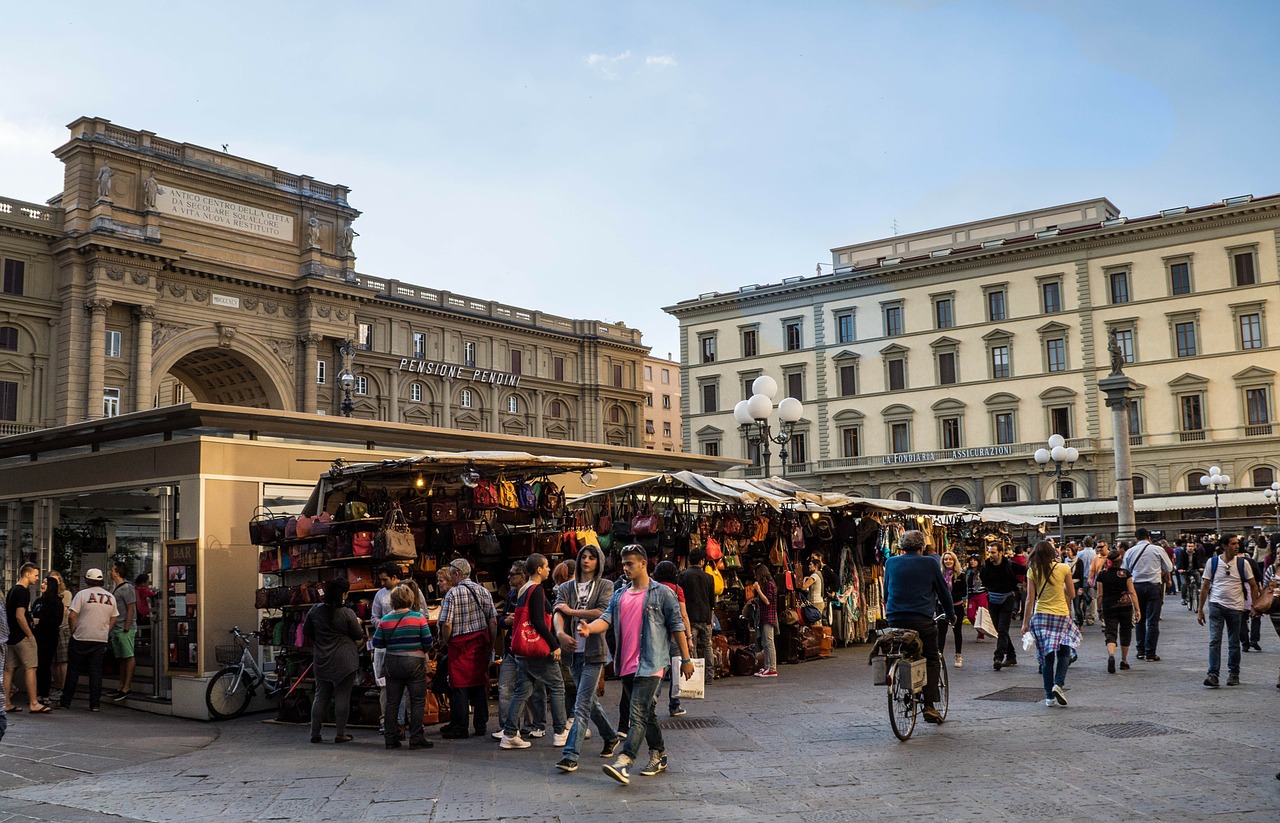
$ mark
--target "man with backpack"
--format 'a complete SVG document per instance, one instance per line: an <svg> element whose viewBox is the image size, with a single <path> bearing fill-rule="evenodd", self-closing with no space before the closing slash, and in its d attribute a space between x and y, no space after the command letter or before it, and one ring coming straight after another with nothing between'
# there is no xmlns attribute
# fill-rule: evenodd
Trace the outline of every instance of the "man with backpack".
<svg viewBox="0 0 1280 823"><path fill-rule="evenodd" d="M1240 554L1241 541L1237 535L1224 535L1220 546L1222 554L1209 559L1205 567L1197 617L1200 624L1205 625L1205 603L1209 603L1209 621L1210 633L1208 673L1203 685L1210 688L1219 688L1222 634L1224 625L1227 631L1228 653L1228 686L1239 685L1242 633L1248 613L1248 604L1259 595L1258 584L1251 567Z"/></svg>

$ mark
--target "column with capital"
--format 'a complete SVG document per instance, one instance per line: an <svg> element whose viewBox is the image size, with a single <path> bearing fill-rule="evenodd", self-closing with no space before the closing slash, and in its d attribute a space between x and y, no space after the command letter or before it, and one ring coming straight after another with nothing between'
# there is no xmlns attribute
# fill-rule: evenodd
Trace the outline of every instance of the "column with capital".
<svg viewBox="0 0 1280 823"><path fill-rule="evenodd" d="M304 413L311 414L317 413L317 380L318 346L322 339L322 335L315 333L308 333L300 336L299 341L304 346L303 367L303 400L302 409Z"/></svg>
<svg viewBox="0 0 1280 823"><path fill-rule="evenodd" d="M97 419L103 417L103 405L105 370L105 346L106 314L112 304L111 300L103 298L93 298L85 301L84 305L91 318L88 352L88 368L85 419Z"/></svg>
<svg viewBox="0 0 1280 823"><path fill-rule="evenodd" d="M544 406L545 400L541 391L535 390L532 394L531 401L534 405L535 411L535 427L534 436L539 437L546 437L544 426Z"/></svg>
<svg viewBox="0 0 1280 823"><path fill-rule="evenodd" d="M134 407L135 411L142 411L154 407L152 373L153 335L153 323L155 315L155 308L150 306L139 306L132 309L137 326L136 360L134 381L135 389L135 398Z"/></svg>
<svg viewBox="0 0 1280 823"><path fill-rule="evenodd" d="M399 418L399 369L388 367L389 376L388 385L388 421L395 423L401 422Z"/></svg>
<svg viewBox="0 0 1280 823"><path fill-rule="evenodd" d="M443 428L453 428L452 415L452 398L451 394L452 390L451 381L447 378L441 378L440 400L441 408L441 417L437 425Z"/></svg>

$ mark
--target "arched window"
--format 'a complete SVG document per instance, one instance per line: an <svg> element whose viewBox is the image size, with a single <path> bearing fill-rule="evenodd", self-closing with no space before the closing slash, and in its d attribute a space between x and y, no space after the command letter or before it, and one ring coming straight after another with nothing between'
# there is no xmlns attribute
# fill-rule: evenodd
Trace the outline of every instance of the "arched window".
<svg viewBox="0 0 1280 823"><path fill-rule="evenodd" d="M1274 471L1271 467L1259 467L1254 469L1252 473L1253 487L1260 487L1269 488L1275 480Z"/></svg>
<svg viewBox="0 0 1280 823"><path fill-rule="evenodd" d="M460 395L460 406L463 408L472 408L473 404L472 393L469 389L463 389Z"/></svg>
<svg viewBox="0 0 1280 823"><path fill-rule="evenodd" d="M1134 495L1146 494L1146 487L1145 478L1140 475L1134 475L1132 479Z"/></svg>
<svg viewBox="0 0 1280 823"><path fill-rule="evenodd" d="M410 389L410 399L414 402L422 402L422 385L416 382L411 384Z"/></svg>
<svg viewBox="0 0 1280 823"><path fill-rule="evenodd" d="M520 410L519 399L516 395L513 395L508 398L507 405L507 409L508 413L515 414L519 413Z"/></svg>
<svg viewBox="0 0 1280 823"><path fill-rule="evenodd" d="M18 351L18 329L15 327L6 326L0 328L0 350L7 351Z"/></svg>
<svg viewBox="0 0 1280 823"><path fill-rule="evenodd" d="M903 502L912 502L912 494L908 491L899 491L894 495L894 499Z"/></svg>
<svg viewBox="0 0 1280 823"><path fill-rule="evenodd" d="M940 499L940 505L954 507L964 507L970 505L971 499L969 495L962 489L953 487L946 490L942 495Z"/></svg>
<svg viewBox="0 0 1280 823"><path fill-rule="evenodd" d="M563 413L561 400L554 400L550 406L550 416L553 418L561 418Z"/></svg>
<svg viewBox="0 0 1280 823"><path fill-rule="evenodd" d="M1018 498L1018 487L1014 484L1002 484L999 489L999 499L1001 503L1010 503L1017 502Z"/></svg>

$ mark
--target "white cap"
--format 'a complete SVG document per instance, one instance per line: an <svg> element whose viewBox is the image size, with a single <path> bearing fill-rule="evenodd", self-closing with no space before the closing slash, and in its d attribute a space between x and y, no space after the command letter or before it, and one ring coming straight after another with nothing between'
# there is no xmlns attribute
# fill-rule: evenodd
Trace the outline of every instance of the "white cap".
<svg viewBox="0 0 1280 823"><path fill-rule="evenodd" d="M101 569L91 568L84 573L85 581L101 583L104 579L104 575Z"/></svg>

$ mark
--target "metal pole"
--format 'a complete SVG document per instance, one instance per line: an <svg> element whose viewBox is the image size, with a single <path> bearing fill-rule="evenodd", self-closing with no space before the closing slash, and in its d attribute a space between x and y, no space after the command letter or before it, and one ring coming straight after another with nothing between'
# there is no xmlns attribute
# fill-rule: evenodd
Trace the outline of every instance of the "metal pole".
<svg viewBox="0 0 1280 823"><path fill-rule="evenodd" d="M1061 480L1062 466L1061 462L1055 462L1055 493L1057 498L1058 508L1059 532L1059 546L1065 545L1065 529L1063 500L1061 496Z"/></svg>
<svg viewBox="0 0 1280 823"><path fill-rule="evenodd" d="M1218 487L1215 483L1214 489L1215 501L1215 531L1220 538L1221 536L1219 498L1219 492Z"/></svg>
<svg viewBox="0 0 1280 823"><path fill-rule="evenodd" d="M771 461L771 452L770 445L771 441L769 428L766 422L762 421L758 424L760 428L760 445L763 450L764 470L764 477L769 477L771 473L770 469Z"/></svg>

